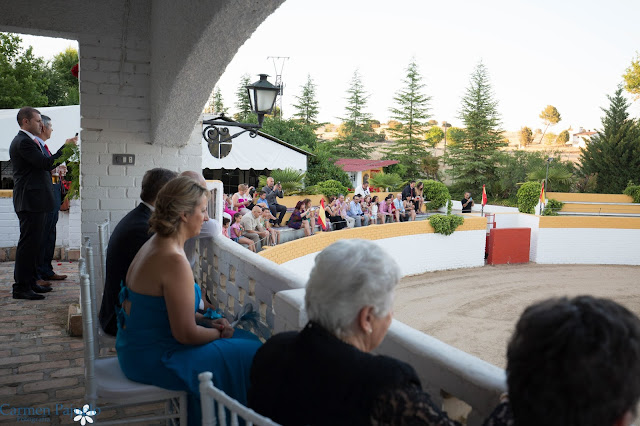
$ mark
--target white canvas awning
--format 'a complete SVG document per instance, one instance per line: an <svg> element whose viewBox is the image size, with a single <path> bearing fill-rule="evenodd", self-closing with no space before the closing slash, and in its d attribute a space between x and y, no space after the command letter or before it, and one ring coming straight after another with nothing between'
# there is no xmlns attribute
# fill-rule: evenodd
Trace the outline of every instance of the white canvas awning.
<svg viewBox="0 0 640 426"><path fill-rule="evenodd" d="M73 105L71 106L49 107L37 108L41 113L50 117L52 121L53 132L51 139L46 142L51 152L56 152L64 143L66 139L73 137L75 133L80 132L80 105ZM19 130L19 126L17 120L17 114L20 109L4 109L0 111L0 161L10 161L9 150L11 142Z"/></svg>
<svg viewBox="0 0 640 426"><path fill-rule="evenodd" d="M307 156L312 154L271 136L259 132L255 138L251 138L247 132L232 140L232 147L230 152L226 157L219 159L211 155L206 141L202 137L202 168L217 169L233 169L247 170L252 169L257 170L270 169L268 170L291 168L302 171L307 171ZM236 127L229 127L230 134L236 134L242 130Z"/></svg>

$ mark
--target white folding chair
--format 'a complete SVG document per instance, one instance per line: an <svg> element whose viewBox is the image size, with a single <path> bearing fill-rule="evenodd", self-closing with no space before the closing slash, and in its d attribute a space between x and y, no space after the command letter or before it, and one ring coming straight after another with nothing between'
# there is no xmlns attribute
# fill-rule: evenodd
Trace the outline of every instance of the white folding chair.
<svg viewBox="0 0 640 426"><path fill-rule="evenodd" d="M107 218L103 223L98 225L99 251L99 255L101 267L101 282L103 284L98 287L102 290L98 293L101 297L106 275L106 259L108 242L110 237L110 223Z"/></svg>
<svg viewBox="0 0 640 426"><path fill-rule="evenodd" d="M84 349L85 373L85 402L94 408L98 402L102 410L122 407L160 402L165 402L165 414L130 418L100 421L99 416L96 420L99 424L108 425L166 420L183 426L187 424L187 392L169 390L158 387L135 382L128 379L121 370L117 357L99 357L99 346L96 338L97 322L97 315L94 310L95 302L92 298L92 290L93 284L88 273L90 263L85 258L81 257L79 264L81 291ZM87 251L91 256L90 243L86 240L83 249L83 256Z"/></svg>
<svg viewBox="0 0 640 426"><path fill-rule="evenodd" d="M95 273L93 249L89 237L85 237L83 246L82 247L82 254L86 271L89 276L90 286L90 299L92 303L92 311L96 316L98 312L97 305L96 274ZM107 334L103 331L98 320L93 321L93 335L98 337L94 341L94 350L96 354L100 355L103 350L115 349L116 338Z"/></svg>
<svg viewBox="0 0 640 426"><path fill-rule="evenodd" d="M200 382L199 386L202 414L202 426L209 426L224 425L239 426L238 419L243 419L247 426L257 425L258 426L279 426L279 424L274 422L270 419L259 414L229 396L224 392L213 385L211 372L202 372L198 376ZM226 412L225 408L230 412L231 418L230 424L226 419ZM217 402L217 417L215 406Z"/></svg>

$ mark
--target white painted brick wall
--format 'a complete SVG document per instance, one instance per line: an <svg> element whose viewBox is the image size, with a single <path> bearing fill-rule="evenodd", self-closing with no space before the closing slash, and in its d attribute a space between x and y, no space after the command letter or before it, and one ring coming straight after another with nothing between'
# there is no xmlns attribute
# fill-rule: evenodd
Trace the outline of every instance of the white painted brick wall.
<svg viewBox="0 0 640 426"><path fill-rule="evenodd" d="M80 215L80 203L75 199L71 204L69 212L60 212L56 230L56 246L60 246L71 249L80 247L80 226L81 222ZM13 247L17 246L19 238L19 220L14 210L13 203L11 198L0 198L0 248Z"/></svg>
<svg viewBox="0 0 640 426"><path fill-rule="evenodd" d="M147 170L156 167L164 167L180 172L186 170L201 171L201 123L196 123L187 147L168 149L153 145L149 135L151 106L149 101L150 47L147 41L130 35L123 53L121 33L115 29L113 37L105 35L98 37L87 35L79 40L79 49L81 77L81 124L82 225L78 228L84 236L91 237L93 246L97 246L97 224L107 219L112 222L111 229L115 227L118 221L138 204L142 177ZM112 166L112 157L114 153L136 154L136 164L132 166ZM73 233L69 244L79 244L80 236Z"/></svg>
<svg viewBox="0 0 640 426"><path fill-rule="evenodd" d="M403 276L415 275L431 271L484 266L485 230L477 231L458 231L449 236L432 233L406 236L373 241L390 254L399 265ZM304 280L308 279L309 274L314 264L314 260L317 253L313 253L281 264L281 266L294 274L303 276Z"/></svg>

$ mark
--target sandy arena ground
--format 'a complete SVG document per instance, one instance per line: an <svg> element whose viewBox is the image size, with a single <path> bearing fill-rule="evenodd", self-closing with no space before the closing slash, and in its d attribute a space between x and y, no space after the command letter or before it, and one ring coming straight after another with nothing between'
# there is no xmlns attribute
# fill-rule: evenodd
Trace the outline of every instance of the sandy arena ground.
<svg viewBox="0 0 640 426"><path fill-rule="evenodd" d="M582 265L547 265L526 264L522 265L503 265L457 270L433 272L404 278L397 288L393 317L440 340L502 368L506 366L506 345L517 320L525 307L534 302L545 298L563 296L589 295L611 298L640 316L640 266Z"/></svg>

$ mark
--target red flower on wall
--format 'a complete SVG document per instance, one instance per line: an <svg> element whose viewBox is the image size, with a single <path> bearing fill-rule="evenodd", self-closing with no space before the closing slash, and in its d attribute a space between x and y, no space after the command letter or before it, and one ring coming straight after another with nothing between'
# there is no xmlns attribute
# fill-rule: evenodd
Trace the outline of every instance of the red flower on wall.
<svg viewBox="0 0 640 426"><path fill-rule="evenodd" d="M78 78L79 74L79 64L77 63L71 68L71 72L74 77Z"/></svg>

